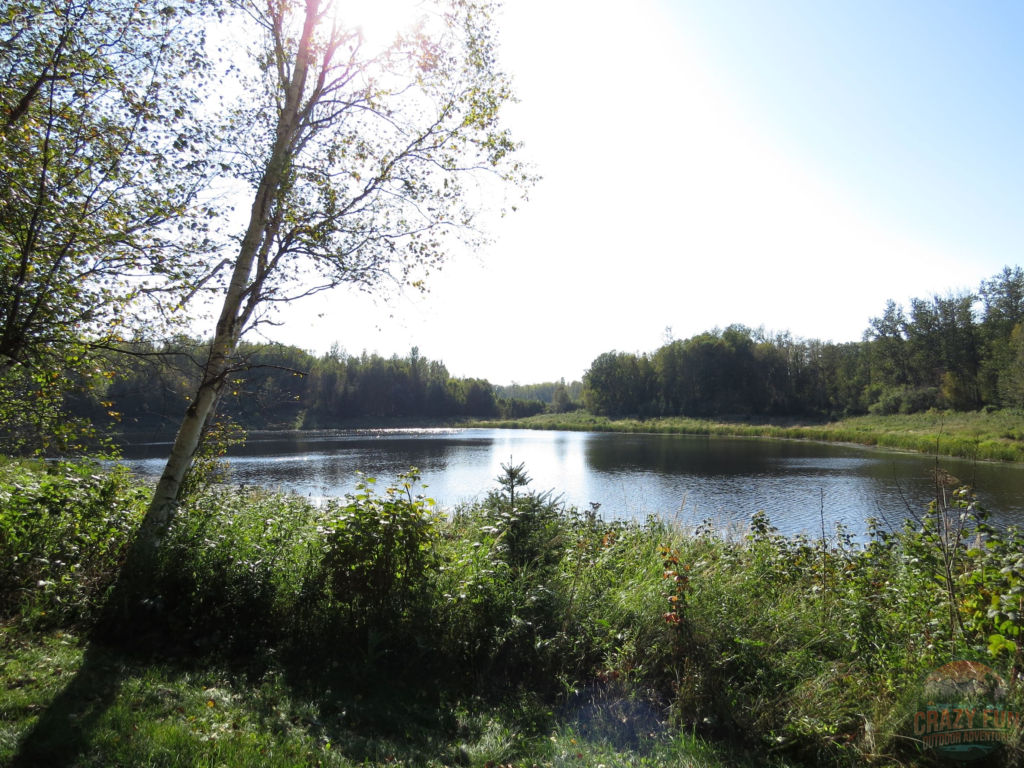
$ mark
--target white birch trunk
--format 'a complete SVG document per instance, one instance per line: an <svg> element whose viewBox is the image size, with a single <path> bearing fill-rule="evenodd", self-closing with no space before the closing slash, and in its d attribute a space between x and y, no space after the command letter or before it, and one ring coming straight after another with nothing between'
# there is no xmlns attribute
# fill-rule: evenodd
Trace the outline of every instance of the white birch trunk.
<svg viewBox="0 0 1024 768"><path fill-rule="evenodd" d="M274 208L285 182L298 139L303 131L303 99L310 62L310 46L317 18L320 0L307 0L305 24L291 77L281 84L284 92L284 104L279 116L274 146L255 196L246 233L241 243L207 360L202 381L191 404L186 411L167 462L139 531L125 567L129 581L146 578L162 539L174 517L181 487L198 448L204 425L219 401L236 347L251 310L259 301L259 285L250 285L254 264L271 227Z"/></svg>

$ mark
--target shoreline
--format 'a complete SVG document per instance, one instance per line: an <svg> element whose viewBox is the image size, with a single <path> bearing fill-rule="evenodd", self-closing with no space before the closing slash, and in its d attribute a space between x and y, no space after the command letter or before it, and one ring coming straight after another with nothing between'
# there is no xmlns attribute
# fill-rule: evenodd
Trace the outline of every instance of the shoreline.
<svg viewBox="0 0 1024 768"><path fill-rule="evenodd" d="M598 416L569 414L558 417L547 415L516 420L473 421L463 426L478 428L608 432L640 434L675 434L699 436L722 436L794 440L851 445L998 463L1024 463L1024 440L987 440L980 431L973 433L953 426L946 435L941 431L946 427L940 422L939 430L915 432L898 429L883 430L885 419L891 429L902 421L914 421L914 417L858 417L840 422L817 424L783 424L716 421L673 417L644 420L628 419L614 420ZM961 420L980 420L991 414L955 414ZM936 418L936 414L922 414L916 429L928 429L924 417Z"/></svg>
<svg viewBox="0 0 1024 768"><path fill-rule="evenodd" d="M805 441L884 449L981 461L1024 464L1024 414L1014 412L976 413L936 413L884 416L863 416L832 422L810 422L791 419L767 419L761 422L664 417L652 419L611 419L578 411L567 414L544 414L523 419L441 419L398 417L360 418L300 429L281 426L245 430L251 434L302 433L312 434L330 431L364 432L417 429L521 429L758 438ZM111 437L119 442L137 445L139 441L168 442L174 437L168 433L159 435L148 431L119 432Z"/></svg>

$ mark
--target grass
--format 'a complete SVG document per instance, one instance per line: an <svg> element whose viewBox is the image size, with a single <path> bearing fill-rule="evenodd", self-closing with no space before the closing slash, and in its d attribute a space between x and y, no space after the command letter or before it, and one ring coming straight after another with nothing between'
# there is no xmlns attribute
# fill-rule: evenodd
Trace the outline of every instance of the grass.
<svg viewBox="0 0 1024 768"><path fill-rule="evenodd" d="M1022 462L1024 458L1024 415L1017 411L1003 410L994 412L934 412L906 415L854 417L826 423L804 422L797 419L723 419L714 421L681 417L654 418L645 420L627 419L614 420L580 411L567 414L547 414L514 421L476 421L464 425L476 427L705 435L720 435L814 440L830 442L844 442L983 460Z"/></svg>
<svg viewBox="0 0 1024 768"><path fill-rule="evenodd" d="M955 657L980 659L1005 675L1011 707L1024 707L1020 650L1023 535L990 530L968 495L953 495L951 506L921 512L918 521L900 532L877 529L867 546L854 545L841 528L824 540L781 537L761 514L744 536L705 525L686 530L656 516L641 522L608 522L528 491L524 475L508 471L502 487L478 504L438 515L416 492L415 472L384 487L368 481L355 496L316 506L301 498L253 490L205 489L186 501L165 541L155 589L125 636L104 645L89 636L141 513L145 494L120 473L101 474L88 467L7 464L0 468L0 574L5 578L0 628L0 765L161 766L659 766L935 765L912 739L912 712L923 676ZM1024 753L1017 742L1001 756L1004 766L1021 765ZM970 526L969 536L945 536L950 519Z"/></svg>
<svg viewBox="0 0 1024 768"><path fill-rule="evenodd" d="M666 766L720 768L759 765L728 746L716 746L696 736L658 729L637 734L629 746L616 734L604 734L594 715L571 713L558 723L544 711L530 712L530 705L483 706L473 702L449 702L445 712L413 691L377 690L365 696L348 692L310 695L313 672L296 680L293 669L271 665L254 674L208 659L168 658L165 653L144 659L117 649L85 645L81 638L60 632L8 641L0 679L0 764L15 766L75 765L84 768L115 766L259 766L268 768L302 766L495 766ZM548 727L541 730L523 723L539 715ZM783 767L784 762L774 758L769 764Z"/></svg>

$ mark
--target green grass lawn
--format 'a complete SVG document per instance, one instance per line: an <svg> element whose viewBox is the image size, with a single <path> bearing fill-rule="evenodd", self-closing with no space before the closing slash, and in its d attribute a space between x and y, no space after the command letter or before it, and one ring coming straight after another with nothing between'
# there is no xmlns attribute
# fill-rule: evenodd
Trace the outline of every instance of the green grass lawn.
<svg viewBox="0 0 1024 768"><path fill-rule="evenodd" d="M702 420L679 417L656 418L647 420L623 419L614 420L580 411L567 414L547 414L514 421L471 422L467 426L485 427L593 431L746 436L845 442L966 458L1018 462L1024 461L1024 413L1004 409L993 413L977 412L966 413L950 412L884 416L862 416L826 423L787 418L769 419Z"/></svg>

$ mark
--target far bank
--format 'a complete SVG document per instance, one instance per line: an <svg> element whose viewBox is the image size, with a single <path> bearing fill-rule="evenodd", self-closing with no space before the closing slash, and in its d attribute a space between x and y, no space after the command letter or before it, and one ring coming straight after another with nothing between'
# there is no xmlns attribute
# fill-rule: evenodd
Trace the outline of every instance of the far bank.
<svg viewBox="0 0 1024 768"><path fill-rule="evenodd" d="M932 412L909 415L865 416L827 422L816 422L805 419L750 417L721 417L717 420L676 417L644 419L611 419L581 411L562 414L544 414L523 419L462 422L459 426L522 429L762 437L848 443L897 449L962 458L992 461L1024 462L1024 413L1006 409L992 412Z"/></svg>
<svg viewBox="0 0 1024 768"><path fill-rule="evenodd" d="M467 417L432 418L383 415L331 420L304 418L294 423L254 426L243 422L240 426L247 431L279 431L356 430L361 431L409 429L484 428L761 437L856 444L976 460L1024 463L1024 412L1008 409L989 412L936 411L909 415L870 415L832 421L790 417L728 416L706 419L679 417L610 419L581 410L559 414L543 414L521 419L475 419ZM145 437L158 441L173 436L172 428L125 429L120 436Z"/></svg>

